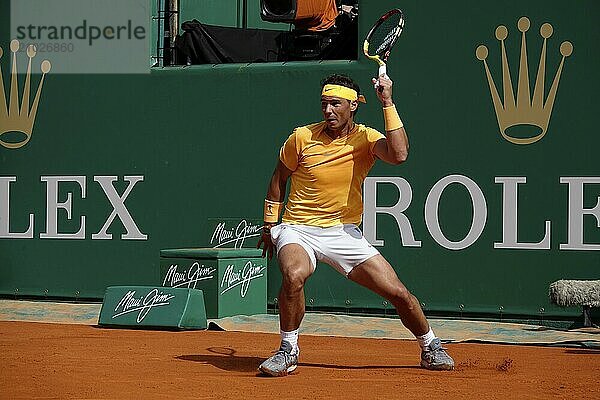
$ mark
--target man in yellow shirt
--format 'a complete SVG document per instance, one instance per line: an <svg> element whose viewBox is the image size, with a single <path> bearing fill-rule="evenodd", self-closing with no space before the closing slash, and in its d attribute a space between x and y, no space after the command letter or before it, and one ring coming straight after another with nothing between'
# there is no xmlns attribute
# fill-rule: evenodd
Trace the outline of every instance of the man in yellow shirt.
<svg viewBox="0 0 600 400"><path fill-rule="evenodd" d="M332 75L322 82L321 105L324 121L296 128L281 148L278 162L269 184L265 201L263 234L258 244L270 258L276 249L282 277L282 284L278 298L281 339L280 349L259 366L259 370L268 375L277 376L287 375L296 369L299 355L298 331L305 312L304 284L315 270L318 260L327 263L351 280L382 296L393 304L404 325L415 335L421 347L421 365L427 369L452 370L455 364L431 329L417 299L409 292L385 258L367 242L359 228L363 212L362 187L365 178L377 159L393 165L398 165L406 160L409 148L407 135L392 99L392 81L384 74L373 80L376 94L383 106L386 135L366 126L355 123L354 116L360 102L365 102L357 84L348 77L341 75ZM290 190L281 223L278 224L287 186L290 179Z"/></svg>

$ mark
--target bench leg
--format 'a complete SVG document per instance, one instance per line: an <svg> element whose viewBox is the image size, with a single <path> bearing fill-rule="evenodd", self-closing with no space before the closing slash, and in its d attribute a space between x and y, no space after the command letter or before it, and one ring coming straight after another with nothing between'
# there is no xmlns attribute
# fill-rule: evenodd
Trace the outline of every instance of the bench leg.
<svg viewBox="0 0 600 400"><path fill-rule="evenodd" d="M583 313L584 323L583 321L584 327L593 327L594 325L591 320L590 312L591 308L589 305L584 305L583 308Z"/></svg>

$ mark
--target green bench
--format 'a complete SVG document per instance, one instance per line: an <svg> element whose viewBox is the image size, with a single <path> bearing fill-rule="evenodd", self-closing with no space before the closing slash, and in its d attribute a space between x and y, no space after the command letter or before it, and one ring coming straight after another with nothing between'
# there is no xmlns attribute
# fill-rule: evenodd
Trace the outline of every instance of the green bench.
<svg viewBox="0 0 600 400"><path fill-rule="evenodd" d="M165 249L160 251L160 277L162 286L167 287L201 289L204 295L207 318L218 318L236 315L245 315L264 314L267 310L267 260L262 255L262 250L245 248L238 249L232 248L184 248L180 249Z"/></svg>

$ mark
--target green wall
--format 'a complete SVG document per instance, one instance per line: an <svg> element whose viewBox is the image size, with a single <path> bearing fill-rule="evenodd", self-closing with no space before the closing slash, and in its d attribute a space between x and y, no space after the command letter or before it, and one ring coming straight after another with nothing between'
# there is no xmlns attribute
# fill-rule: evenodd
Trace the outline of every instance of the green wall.
<svg viewBox="0 0 600 400"><path fill-rule="evenodd" d="M473 2L413 1L401 4L406 14L406 28L390 58L389 73L394 81L394 98L410 137L411 151L408 162L396 167L378 163L369 175L377 196L367 206L369 224L376 220L376 232L367 233L385 244L377 246L429 312L496 315L500 313L539 316L574 316L579 310L554 308L548 301L548 284L558 279L598 279L600 263L600 216L583 213L583 241L596 249L567 250L559 248L578 234L568 229L578 224L568 214L578 206L569 201L569 186L560 178L585 176L591 183L600 176L598 158L600 139L595 133L600 61L596 47L600 37L598 2L533 1ZM383 131L382 113L369 82L377 67L362 58L356 61L337 61L156 68L146 75L47 75L31 141L19 150L0 147L0 182L11 179L9 203L2 197L0 207L9 211L11 234L28 231L30 214L34 214L33 238L0 238L0 294L100 298L108 285L156 284L159 278L159 249L211 245L216 221L260 220L267 182L276 163L278 148L295 126L319 120L319 81L329 73L344 72L357 79L368 99L356 119ZM546 136L535 144L519 145L508 142L500 133L483 64L474 54L480 43L489 47L488 64L498 89L502 93L500 46L493 33L499 24L509 27L506 47L516 89L520 43L517 20L526 15L532 23L527 38L531 86L535 80L542 41L538 33L541 23L550 22L555 30L547 44L546 93L561 59L558 46L567 39L574 45L573 55L566 58ZM425 216L427 199L437 182L454 174L474 182L485 198L486 221L479 212L475 219L483 224L483 231L469 247L450 250L435 240ZM322 264L306 288L308 307L389 308L383 300L348 281ZM441 193L437 210L441 231L450 242L460 242L468 233L475 213L468 190L454 182ZM518 184L518 243L538 243L544 238L546 221L550 221L549 249L494 248L503 238L503 185L494 181L504 177L526 177L526 183ZM108 229L111 239L93 239L114 209L94 177L116 175L115 189L120 196L128 186L125 176L141 176L123 203L145 240L128 240L123 222L117 216ZM85 216L85 239L51 239L40 237L47 230L47 177L81 176L85 183L85 199L79 183L60 182L58 201L64 203L71 192L71 220L64 209L58 209L58 232L75 234L82 226L80 217ZM413 198L403 213L410 222L416 246L390 213L373 213L375 207L390 208L409 195L385 179L409 183ZM361 1L360 38L364 36L370 24L397 2ZM8 83L8 29L0 22L1 64L6 87ZM583 209L592 209L599 203L600 183L584 184ZM269 303L274 304L279 284L277 264L271 263L268 289ZM1 1L0 18L6 22L8 1ZM513 128L511 135L530 135L532 130ZM256 244L254 236L244 246Z"/></svg>

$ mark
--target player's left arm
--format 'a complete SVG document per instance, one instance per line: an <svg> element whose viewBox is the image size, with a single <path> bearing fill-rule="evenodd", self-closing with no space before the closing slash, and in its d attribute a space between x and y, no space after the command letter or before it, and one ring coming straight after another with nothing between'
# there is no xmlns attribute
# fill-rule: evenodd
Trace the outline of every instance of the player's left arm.
<svg viewBox="0 0 600 400"><path fill-rule="evenodd" d="M397 165L407 160L409 147L408 138L404 127L397 113L392 97L392 89L393 83L387 75L382 75L377 79L373 78L373 82L376 87L375 89L377 96L381 102L384 109L384 117L386 129L386 137L377 141L373 149L375 156L385 162L390 164Z"/></svg>
<svg viewBox="0 0 600 400"><path fill-rule="evenodd" d="M279 218L279 209L283 204L287 186L287 182L293 171L289 170L281 160L279 160L270 180L265 201L271 202L272 205L277 206L277 210L271 211L275 213L272 221L270 218L267 222L267 208L265 208L265 219L262 234L257 244L257 249L262 247L263 251L262 256L268 255L268 258L271 259L275 248L271 238L271 228L276 225Z"/></svg>

